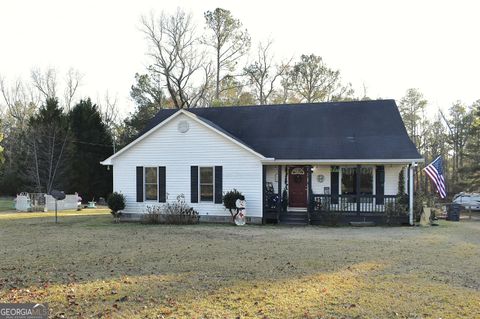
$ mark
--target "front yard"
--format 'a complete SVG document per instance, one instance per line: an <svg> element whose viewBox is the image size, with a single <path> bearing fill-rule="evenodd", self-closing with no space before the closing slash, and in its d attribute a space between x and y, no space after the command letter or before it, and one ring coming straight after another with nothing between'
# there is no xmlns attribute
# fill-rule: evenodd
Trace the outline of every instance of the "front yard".
<svg viewBox="0 0 480 319"><path fill-rule="evenodd" d="M48 302L53 318L99 317L134 318L423 318L480 318L480 221L440 222L440 227L348 228L258 226L236 227L225 225L155 226L136 224L114 224L108 211L61 212L58 225L53 224L53 213L0 213L0 302Z"/></svg>

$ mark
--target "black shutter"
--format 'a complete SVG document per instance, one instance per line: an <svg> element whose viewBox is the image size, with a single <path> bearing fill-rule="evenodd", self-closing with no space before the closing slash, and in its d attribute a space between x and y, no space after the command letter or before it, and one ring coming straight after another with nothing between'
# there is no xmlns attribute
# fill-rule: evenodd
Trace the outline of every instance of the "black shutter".
<svg viewBox="0 0 480 319"><path fill-rule="evenodd" d="M330 191L331 195L331 204L338 204L339 186L339 168L337 167L332 167L331 170L331 175L330 179L331 183Z"/></svg>
<svg viewBox="0 0 480 319"><path fill-rule="evenodd" d="M376 204L379 205L383 205L384 203L384 191L385 175L384 166L376 166L375 184Z"/></svg>
<svg viewBox="0 0 480 319"><path fill-rule="evenodd" d="M224 201L222 200L223 192L223 171L222 166L215 166L215 175L214 188L215 192L214 197L214 203L216 204L220 204Z"/></svg>
<svg viewBox="0 0 480 319"><path fill-rule="evenodd" d="M143 167L141 166L137 166L136 169L136 201L139 202L143 202L144 200L143 190L144 186L143 184L144 180L143 175Z"/></svg>
<svg viewBox="0 0 480 319"><path fill-rule="evenodd" d="M159 166L158 169L158 194L159 202L166 202L166 167L164 166Z"/></svg>
<svg viewBox="0 0 480 319"><path fill-rule="evenodd" d="M198 166L191 166L191 203L198 203Z"/></svg>

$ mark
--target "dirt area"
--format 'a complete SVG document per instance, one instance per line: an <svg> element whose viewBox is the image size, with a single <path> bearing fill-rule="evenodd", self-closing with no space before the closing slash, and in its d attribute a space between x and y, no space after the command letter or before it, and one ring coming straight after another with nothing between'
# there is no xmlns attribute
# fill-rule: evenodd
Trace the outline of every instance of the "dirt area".
<svg viewBox="0 0 480 319"><path fill-rule="evenodd" d="M0 302L48 302L54 318L87 318L91 317L120 318L412 318L480 318L480 221L464 219L460 222L440 221L438 227L389 227L349 228L258 226L235 227L228 225L159 226L132 223L114 224L108 212L99 210L84 210L80 212L62 212L58 224L53 224L53 213L22 213L0 214Z"/></svg>

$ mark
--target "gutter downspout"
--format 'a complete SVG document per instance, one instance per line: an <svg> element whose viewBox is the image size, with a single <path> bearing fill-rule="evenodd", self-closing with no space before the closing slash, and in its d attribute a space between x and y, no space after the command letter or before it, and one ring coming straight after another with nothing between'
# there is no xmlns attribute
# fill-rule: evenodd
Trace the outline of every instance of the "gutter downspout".
<svg viewBox="0 0 480 319"><path fill-rule="evenodd" d="M409 223L412 227L414 224L413 205L414 200L414 196L413 177L413 171L415 164L415 162L412 162L409 166Z"/></svg>

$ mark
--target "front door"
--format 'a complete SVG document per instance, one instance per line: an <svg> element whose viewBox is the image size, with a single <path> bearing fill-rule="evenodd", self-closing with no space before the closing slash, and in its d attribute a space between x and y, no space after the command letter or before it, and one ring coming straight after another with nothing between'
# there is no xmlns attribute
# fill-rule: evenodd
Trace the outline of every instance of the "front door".
<svg viewBox="0 0 480 319"><path fill-rule="evenodd" d="M289 207L307 207L307 173L306 168L302 166L303 167L289 167L289 172L288 176L289 180L288 182L289 188Z"/></svg>

